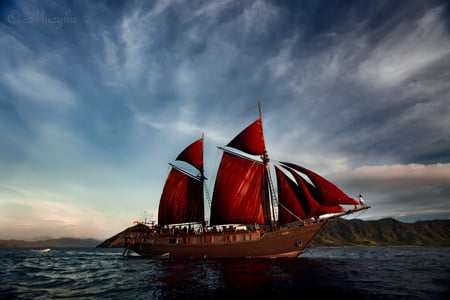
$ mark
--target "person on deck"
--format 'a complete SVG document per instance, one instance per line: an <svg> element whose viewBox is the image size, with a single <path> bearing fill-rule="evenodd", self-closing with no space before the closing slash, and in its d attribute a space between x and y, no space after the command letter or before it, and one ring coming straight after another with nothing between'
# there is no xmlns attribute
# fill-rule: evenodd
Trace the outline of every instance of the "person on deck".
<svg viewBox="0 0 450 300"><path fill-rule="evenodd" d="M365 207L365 203L362 195L360 194L358 195L359 199L359 202L362 207Z"/></svg>

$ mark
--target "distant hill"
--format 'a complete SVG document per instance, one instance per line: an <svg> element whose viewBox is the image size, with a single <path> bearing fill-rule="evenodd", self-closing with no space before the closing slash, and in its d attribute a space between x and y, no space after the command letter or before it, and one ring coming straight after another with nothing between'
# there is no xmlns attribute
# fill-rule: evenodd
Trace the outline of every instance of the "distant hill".
<svg viewBox="0 0 450 300"><path fill-rule="evenodd" d="M391 218L383 219L375 221L363 221L358 219L348 220L339 218L330 220L324 228L313 240L309 247L331 247L354 246L450 246L450 220L418 221L414 223L403 223Z"/></svg>
<svg viewBox="0 0 450 300"><path fill-rule="evenodd" d="M90 248L94 247L100 243L100 240L89 239L65 238L61 238L57 239L52 239L40 241L32 241L34 242L19 240L0 240L0 248L39 248L58 247L62 247L85 248Z"/></svg>
<svg viewBox="0 0 450 300"><path fill-rule="evenodd" d="M403 223L391 218L374 221L364 221L357 219L349 220L338 218L336 219L331 219L319 234L311 242L310 247L331 247L354 246L450 246L450 220L419 221L414 223ZM102 248L107 248L124 247L124 236L131 227L130 227L99 244L97 247Z"/></svg>

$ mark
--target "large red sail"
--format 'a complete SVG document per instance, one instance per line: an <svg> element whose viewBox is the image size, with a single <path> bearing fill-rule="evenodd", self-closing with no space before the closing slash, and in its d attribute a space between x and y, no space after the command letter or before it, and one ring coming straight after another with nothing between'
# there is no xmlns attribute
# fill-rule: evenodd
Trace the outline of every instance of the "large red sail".
<svg viewBox="0 0 450 300"><path fill-rule="evenodd" d="M291 163L285 162L281 163L292 168L308 176L319 191L320 196L318 200L320 204L327 206L332 206L342 204L357 205L358 203L355 199L351 198L335 185L323 177L312 171L298 165Z"/></svg>
<svg viewBox="0 0 450 300"><path fill-rule="evenodd" d="M198 169L202 176L196 179L172 166L165 184L160 201L158 215L158 224L163 225L196 222L204 222L204 216L203 177L203 137L184 149L178 156L176 160L187 162Z"/></svg>
<svg viewBox="0 0 450 300"><path fill-rule="evenodd" d="M204 221L203 181L197 180L174 168L172 168L166 181L160 201L158 216L158 225L176 224L194 222L200 222Z"/></svg>
<svg viewBox="0 0 450 300"><path fill-rule="evenodd" d="M200 139L194 142L183 150L178 156L176 159L177 160L183 161L188 163L192 165L202 172L203 168L203 138L200 138Z"/></svg>
<svg viewBox="0 0 450 300"><path fill-rule="evenodd" d="M264 139L261 119L259 118L238 134L227 146L237 149L249 154L254 155L262 155L266 152Z"/></svg>
<svg viewBox="0 0 450 300"><path fill-rule="evenodd" d="M219 168L215 183L211 207L211 216L210 221L211 225L228 224L264 224L264 217L263 206L261 202L262 194L266 191L263 184L264 170L264 165L259 162L234 155L230 153L224 152Z"/></svg>

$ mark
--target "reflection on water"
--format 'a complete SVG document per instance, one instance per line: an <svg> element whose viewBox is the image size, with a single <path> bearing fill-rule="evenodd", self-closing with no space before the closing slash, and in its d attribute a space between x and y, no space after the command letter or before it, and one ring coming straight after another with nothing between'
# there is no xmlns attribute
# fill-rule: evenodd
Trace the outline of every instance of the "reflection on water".
<svg viewBox="0 0 450 300"><path fill-rule="evenodd" d="M121 257L121 249L54 249L49 253L37 253L24 249L0 249L0 298L42 299L55 298L122 298L153 299L224 299L248 297L253 298L260 297L280 299L296 299L307 296L342 297L353 299L443 299L449 296L450 276L450 248L339 248L337 249L310 249L298 259L207 259L203 260L147 259L135 256L129 257Z"/></svg>

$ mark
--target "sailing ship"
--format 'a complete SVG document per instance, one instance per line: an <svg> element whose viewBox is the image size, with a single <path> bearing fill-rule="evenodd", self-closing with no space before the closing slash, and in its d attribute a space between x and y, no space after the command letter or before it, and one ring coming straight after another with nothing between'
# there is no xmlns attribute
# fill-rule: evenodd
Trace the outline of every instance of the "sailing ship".
<svg viewBox="0 0 450 300"><path fill-rule="evenodd" d="M124 254L132 250L143 257L202 258L269 257L296 257L301 254L311 241L327 223L329 219L339 217L370 208L350 197L334 184L315 172L292 162L274 161L269 160L265 144L262 122L261 109L259 107L259 117L230 141L226 146L218 148L223 152L217 174L211 200L206 187L203 160L203 136L184 149L170 165L170 170L160 198L157 223L139 223L127 230ZM205 195L210 205L210 219L208 225L205 219ZM276 187L272 178L273 169L276 177ZM343 205L350 205L351 209L344 209Z"/></svg>

